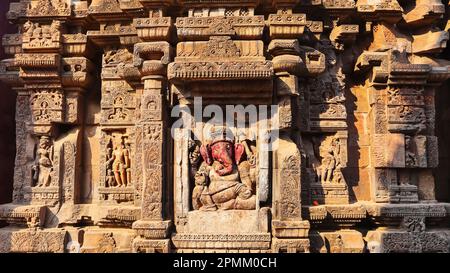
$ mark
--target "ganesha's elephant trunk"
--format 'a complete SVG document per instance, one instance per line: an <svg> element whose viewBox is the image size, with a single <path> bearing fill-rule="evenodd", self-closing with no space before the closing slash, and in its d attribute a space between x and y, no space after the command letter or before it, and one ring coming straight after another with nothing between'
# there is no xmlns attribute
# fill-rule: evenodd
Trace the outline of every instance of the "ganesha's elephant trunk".
<svg viewBox="0 0 450 273"><path fill-rule="evenodd" d="M223 140L214 142L211 144L202 145L200 148L200 152L203 158L208 165L213 165L214 171L220 176L224 176L232 174L234 169L235 161L237 165L240 161L244 151L242 145L238 144L235 144L231 141Z"/></svg>
<svg viewBox="0 0 450 273"><path fill-rule="evenodd" d="M221 176L223 176L231 174L233 171L233 164L231 163L225 163L227 164L223 164L217 165L217 167L215 169L216 173L217 173Z"/></svg>

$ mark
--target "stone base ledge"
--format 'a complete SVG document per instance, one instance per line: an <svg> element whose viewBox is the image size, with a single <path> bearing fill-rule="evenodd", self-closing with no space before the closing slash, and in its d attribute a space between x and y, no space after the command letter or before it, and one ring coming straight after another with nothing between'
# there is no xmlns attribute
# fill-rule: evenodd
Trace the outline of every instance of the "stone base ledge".
<svg viewBox="0 0 450 273"><path fill-rule="evenodd" d="M238 249L269 249L271 241L271 234L269 233L234 234L172 234L172 242L176 249Z"/></svg>
<svg viewBox="0 0 450 273"><path fill-rule="evenodd" d="M333 205L305 206L303 208L303 212L307 215L307 219L313 222L318 223L328 220L345 224L346 223L350 223L358 222L363 219L367 218L367 213L365 207L358 203L353 204Z"/></svg>
<svg viewBox="0 0 450 273"><path fill-rule="evenodd" d="M450 232L447 230L419 232L410 232L398 230L378 230L374 231L369 231L365 238L369 252L374 253L450 253Z"/></svg>
<svg viewBox="0 0 450 273"><path fill-rule="evenodd" d="M170 231L172 227L172 221L166 220L168 221L161 221L143 220L139 220L135 222L134 222L132 226L133 230L135 230L139 236L140 236L147 239L163 239L168 238Z"/></svg>
<svg viewBox="0 0 450 273"><path fill-rule="evenodd" d="M0 205L0 221L4 221L9 224L30 227L28 228L42 227L45 221L46 210L47 212L46 206L40 205L31 205L9 204Z"/></svg>
<svg viewBox="0 0 450 273"><path fill-rule="evenodd" d="M0 253L7 253L11 252L22 253L28 253L32 252L37 253L64 253L67 232L61 229L47 229L43 230L35 229L22 229L20 230L16 229L4 228L0 230Z"/></svg>
<svg viewBox="0 0 450 273"><path fill-rule="evenodd" d="M274 220L273 219L272 224L273 235L278 238L307 238L309 233L310 225L308 221L286 221Z"/></svg>
<svg viewBox="0 0 450 273"><path fill-rule="evenodd" d="M196 253L200 254L209 253L253 253L257 254L264 253L272 253L271 249L221 249L176 249L175 252L178 253Z"/></svg>
<svg viewBox="0 0 450 273"><path fill-rule="evenodd" d="M428 203L398 204L367 202L359 202L354 204L344 205L330 205L308 206L303 206L303 212L312 223L322 223L329 220L339 224L351 224L368 218L383 219L401 219L408 216L415 217L444 218L450 215L450 203Z"/></svg>
<svg viewBox="0 0 450 273"><path fill-rule="evenodd" d="M137 206L111 205L111 206L99 204L64 204L59 210L57 215L59 222L59 224L67 226L75 226L84 221L92 221L96 225L104 227L108 226L123 227L131 227L132 223L140 219L141 215L141 208Z"/></svg>
<svg viewBox="0 0 450 273"><path fill-rule="evenodd" d="M310 246L310 242L309 239L287 239L273 238L272 243L272 248L271 248L273 253L309 253Z"/></svg>
<svg viewBox="0 0 450 273"><path fill-rule="evenodd" d="M419 217L427 217L440 218L446 217L447 212L446 207L450 205L446 203L426 203L404 204L391 204L369 203L364 203L363 205L367 211L368 215L374 217L393 217L391 218L400 217L410 216Z"/></svg>
<svg viewBox="0 0 450 273"><path fill-rule="evenodd" d="M168 253L172 250L171 249L170 239L157 240L153 240L141 238L135 238L133 241L132 246L134 254L135 253Z"/></svg>
<svg viewBox="0 0 450 273"><path fill-rule="evenodd" d="M257 210L237 210L199 211L192 211L188 213L186 229L182 231L182 233L203 234L203 233L210 234L243 234L264 233L269 232L269 210L264 208Z"/></svg>
<svg viewBox="0 0 450 273"><path fill-rule="evenodd" d="M319 231L315 231L310 235L311 247L311 252L328 253L363 253L365 250L365 244L362 233L358 231L354 230L341 230L337 231L331 232L325 231L323 232Z"/></svg>
<svg viewBox="0 0 450 273"><path fill-rule="evenodd" d="M80 251L82 253L128 253L132 251L132 241L135 236L135 232L129 229L121 229L113 228L109 229L99 228L84 228L84 234L82 240L82 245Z"/></svg>

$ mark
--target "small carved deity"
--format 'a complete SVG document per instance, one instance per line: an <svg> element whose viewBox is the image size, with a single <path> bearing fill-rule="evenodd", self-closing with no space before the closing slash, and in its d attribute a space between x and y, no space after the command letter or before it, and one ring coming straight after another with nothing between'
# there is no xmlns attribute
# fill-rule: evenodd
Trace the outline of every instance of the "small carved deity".
<svg viewBox="0 0 450 273"><path fill-rule="evenodd" d="M114 108L114 112L109 116L109 119L115 120L122 121L127 119L127 115L126 112L124 112L122 108L118 107L116 108Z"/></svg>
<svg viewBox="0 0 450 273"><path fill-rule="evenodd" d="M343 174L340 168L337 168L334 173L332 181L334 182L332 183L339 184L345 184L346 182Z"/></svg>
<svg viewBox="0 0 450 273"><path fill-rule="evenodd" d="M189 155L190 174L190 178L194 181L194 177L197 172L202 159L200 152L200 145L195 141L191 139L189 139L188 147Z"/></svg>
<svg viewBox="0 0 450 273"><path fill-rule="evenodd" d="M133 61L133 54L132 54L126 49L121 49L115 50L117 49L110 49L112 50L107 50L105 54L104 55L104 63L107 64L117 64L121 63L125 64L130 63Z"/></svg>
<svg viewBox="0 0 450 273"><path fill-rule="evenodd" d="M120 136L116 136L114 139L114 143L107 148L106 159L106 187L125 187L131 184L131 166L130 147L130 143L124 141L124 138Z"/></svg>
<svg viewBox="0 0 450 273"><path fill-rule="evenodd" d="M339 166L339 157L340 149L339 140L334 138L331 142L330 146L326 148L326 153L322 160L321 173L321 183L326 183L324 182L330 183L334 181L333 176L335 173L337 169L341 169L337 166Z"/></svg>
<svg viewBox="0 0 450 273"><path fill-rule="evenodd" d="M52 153L52 146L49 137L45 136L41 136L36 154L36 161L32 168L32 179L35 186L40 187L46 187L50 186L51 182L51 174L53 170Z"/></svg>
<svg viewBox="0 0 450 273"><path fill-rule="evenodd" d="M57 20L56 20L52 21L52 22L50 26L50 34L53 34L58 32L61 31L61 22Z"/></svg>
<svg viewBox="0 0 450 273"><path fill-rule="evenodd" d="M106 187L113 187L117 185L115 179L114 174L112 168L112 164L114 160L113 155L113 151L112 147L108 147L107 149L106 156L106 163L105 161L106 169Z"/></svg>
<svg viewBox="0 0 450 273"><path fill-rule="evenodd" d="M328 148L327 153L322 160L321 180L322 183L327 182L331 182L332 176L333 176L333 172L336 166L336 161L334 157L333 153L331 149L329 149Z"/></svg>
<svg viewBox="0 0 450 273"><path fill-rule="evenodd" d="M210 140L205 142L200 148L200 153L203 160L200 165L195 175L195 187L192 194L193 206L195 210L226 210L237 209L248 210L255 209L256 205L255 187L256 181L255 176L256 154L256 146L249 146L246 140L236 143L234 139L228 138L225 133L226 127L214 127L214 131Z"/></svg>
<svg viewBox="0 0 450 273"><path fill-rule="evenodd" d="M31 21L28 21L24 23L23 28L23 33L30 37L33 35L33 32L36 27Z"/></svg>

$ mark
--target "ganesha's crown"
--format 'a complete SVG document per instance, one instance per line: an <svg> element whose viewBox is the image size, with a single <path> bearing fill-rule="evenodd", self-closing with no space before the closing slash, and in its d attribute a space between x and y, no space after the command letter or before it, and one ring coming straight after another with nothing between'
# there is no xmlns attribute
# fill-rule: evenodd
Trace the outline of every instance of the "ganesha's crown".
<svg viewBox="0 0 450 273"><path fill-rule="evenodd" d="M213 125L208 131L206 139L212 144L213 143L221 141L226 141L233 142L234 140L234 135L232 131L228 127L221 125Z"/></svg>

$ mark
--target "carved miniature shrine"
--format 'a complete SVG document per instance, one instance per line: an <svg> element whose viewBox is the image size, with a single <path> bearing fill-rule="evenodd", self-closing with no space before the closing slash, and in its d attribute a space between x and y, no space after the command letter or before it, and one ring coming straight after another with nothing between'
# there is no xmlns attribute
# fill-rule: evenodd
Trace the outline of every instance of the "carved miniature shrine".
<svg viewBox="0 0 450 273"><path fill-rule="evenodd" d="M9 84L16 95L16 154L12 202L0 205L0 252L323 252L450 252L450 203L436 202L434 170L439 166L439 139L435 135L435 92L450 76L450 59L445 57L450 25L448 1L434 0L54 0L17 0L9 5L8 20L18 26L18 33L4 35L2 44L8 57L0 62L0 80ZM249 130L227 124L208 126L207 118L195 119L195 111L208 112L213 104L224 111L228 105L277 110L251 121L247 116L233 120L246 124ZM186 110L188 122L174 129L177 118L171 114L178 108ZM267 149L267 135L277 131L276 149ZM266 130L254 130L263 123L270 124Z"/></svg>

